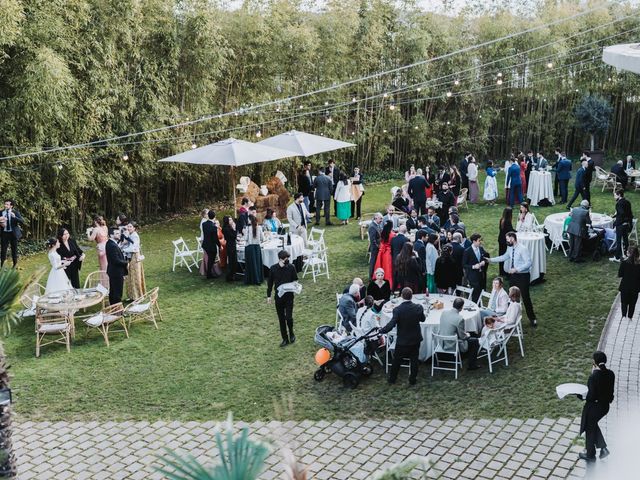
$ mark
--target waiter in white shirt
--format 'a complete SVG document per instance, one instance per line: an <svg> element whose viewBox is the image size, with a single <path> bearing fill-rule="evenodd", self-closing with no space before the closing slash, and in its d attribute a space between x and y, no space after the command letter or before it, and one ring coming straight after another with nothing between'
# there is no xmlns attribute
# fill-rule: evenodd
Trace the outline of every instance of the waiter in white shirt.
<svg viewBox="0 0 640 480"><path fill-rule="evenodd" d="M492 263L504 262L505 272L509 274L509 280L510 286L516 286L520 289L523 301L530 323L532 327L537 327L537 322L529 291L530 279L530 269L532 262L529 252L525 246L517 243L517 236L515 232L508 232L505 236L508 247L504 255L493 257L488 260Z"/></svg>

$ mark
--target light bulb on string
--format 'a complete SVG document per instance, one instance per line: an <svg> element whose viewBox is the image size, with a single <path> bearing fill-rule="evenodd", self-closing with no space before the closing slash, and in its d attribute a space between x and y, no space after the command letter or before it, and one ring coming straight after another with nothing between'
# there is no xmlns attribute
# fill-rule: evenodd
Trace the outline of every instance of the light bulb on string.
<svg viewBox="0 0 640 480"><path fill-rule="evenodd" d="M420 128L417 126L415 126L414 129L417 130Z"/></svg>
<svg viewBox="0 0 640 480"><path fill-rule="evenodd" d="M324 103L325 106L328 106L329 104L328 100L327 102L326 100Z"/></svg>
<svg viewBox="0 0 640 480"><path fill-rule="evenodd" d="M513 111L514 111L514 107L511 107L510 110Z"/></svg>
<svg viewBox="0 0 640 480"><path fill-rule="evenodd" d="M262 135L261 130L257 130L256 134L255 134L257 138L261 138Z"/></svg>
<svg viewBox="0 0 640 480"><path fill-rule="evenodd" d="M458 86L460 83L458 79L457 79L454 81L454 85Z"/></svg>
<svg viewBox="0 0 640 480"><path fill-rule="evenodd" d="M192 143L191 147L192 149L196 149L197 148L197 144L195 142L193 143Z"/></svg>
<svg viewBox="0 0 640 480"><path fill-rule="evenodd" d="M127 153L124 153L122 157L122 160L127 161L129 158Z"/></svg>
<svg viewBox="0 0 640 480"><path fill-rule="evenodd" d="M553 64L552 62L548 62L547 64L547 68L551 69L552 67L553 69Z"/></svg>
<svg viewBox="0 0 640 480"><path fill-rule="evenodd" d="M357 102L357 98L355 97L352 98L352 103L356 103Z"/></svg>
<svg viewBox="0 0 640 480"><path fill-rule="evenodd" d="M61 164L57 164L57 166L58 170L62 170L63 169L63 165Z"/></svg>
<svg viewBox="0 0 640 480"><path fill-rule="evenodd" d="M446 124L449 125L450 125L450 121L447 121Z"/></svg>
<svg viewBox="0 0 640 480"><path fill-rule="evenodd" d="M388 96L388 93L385 92L383 95L383 98L388 98L389 94Z"/></svg>
<svg viewBox="0 0 640 480"><path fill-rule="evenodd" d="M446 97L451 98L453 94L451 94L453 93L449 91L447 92L446 93Z"/></svg>
<svg viewBox="0 0 640 480"><path fill-rule="evenodd" d="M326 120L327 123L330 124L332 123L332 118L330 117L329 116Z"/></svg>
<svg viewBox="0 0 640 480"><path fill-rule="evenodd" d="M420 88L422 87L418 87L417 90L418 93L420 93L422 89Z"/></svg>
<svg viewBox="0 0 640 480"><path fill-rule="evenodd" d="M502 79L498 79L496 83L498 84L496 85L502 85L503 83Z"/></svg>
<svg viewBox="0 0 640 480"><path fill-rule="evenodd" d="M497 72L497 77L500 78L502 77L502 73L500 71L498 74Z"/></svg>
<svg viewBox="0 0 640 480"><path fill-rule="evenodd" d="M301 109L304 109L304 105L300 105L299 108L299 109L303 110Z"/></svg>
<svg viewBox="0 0 640 480"><path fill-rule="evenodd" d="M387 133L387 130L385 129L383 129L383 133Z"/></svg>
<svg viewBox="0 0 640 480"><path fill-rule="evenodd" d="M357 132L353 131L351 133L352 136L356 134L355 133Z"/></svg>
<svg viewBox="0 0 640 480"><path fill-rule="evenodd" d="M395 104L390 104L389 106L389 110L393 111L394 109L395 111L396 106L395 108Z"/></svg>

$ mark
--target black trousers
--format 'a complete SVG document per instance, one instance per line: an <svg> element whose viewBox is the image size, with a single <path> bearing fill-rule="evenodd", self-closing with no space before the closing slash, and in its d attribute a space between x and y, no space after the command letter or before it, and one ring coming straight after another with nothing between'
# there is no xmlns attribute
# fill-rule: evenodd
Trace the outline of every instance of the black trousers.
<svg viewBox="0 0 640 480"><path fill-rule="evenodd" d="M287 292L281 297L279 297L276 292L275 299L275 306L278 317L281 336L283 340L289 340L289 338L294 336L293 327L293 317L292 317L294 302L294 294L291 292ZM288 328L288 334L286 333Z"/></svg>
<svg viewBox="0 0 640 480"><path fill-rule="evenodd" d="M557 175L558 174L554 175L554 181L553 188L554 196L558 196L559 194L559 178L558 180Z"/></svg>
<svg viewBox="0 0 640 480"><path fill-rule="evenodd" d="M72 286L77 289L80 288L79 271L79 262L75 261L71 264L66 267L65 273L69 279Z"/></svg>
<svg viewBox="0 0 640 480"><path fill-rule="evenodd" d="M615 258L621 259L627 251L629 246L629 224L624 224L616 226L616 245Z"/></svg>
<svg viewBox="0 0 640 480"><path fill-rule="evenodd" d="M510 286L516 286L520 289L522 300L524 304L526 312L530 322L532 323L536 318L531 299L529 290L530 282L530 273L516 273L510 275L509 280Z"/></svg>
<svg viewBox="0 0 640 480"><path fill-rule="evenodd" d="M10 244L13 264L14 268L16 266L18 259L18 251L17 247L18 241L16 237L14 232L6 232L2 231L0 243L1 247L0 252L1 265L3 265L6 260L8 247Z"/></svg>
<svg viewBox="0 0 640 480"><path fill-rule="evenodd" d="M316 199L316 208L315 215L316 223L320 222L321 209L324 208L324 215L326 224L330 223L330 200L324 200Z"/></svg>
<svg viewBox="0 0 640 480"><path fill-rule="evenodd" d="M478 300L482 291L484 290L484 286L479 284L475 284L475 285L470 283L470 287L472 288L471 301L472 299L473 303L477 303Z"/></svg>
<svg viewBox="0 0 640 480"><path fill-rule="evenodd" d="M215 278L215 276L213 270L214 265L216 260L217 253L217 249L215 248L210 250L206 250L207 255L206 270L206 277L209 278Z"/></svg>
<svg viewBox="0 0 640 480"><path fill-rule="evenodd" d="M571 207L579 195L581 195L583 199L587 199L586 188L581 188L583 189L576 189L573 194L567 205L567 207Z"/></svg>
<svg viewBox="0 0 640 480"><path fill-rule="evenodd" d="M109 302L111 306L122 301L123 288L124 282L124 277L120 275L108 275L110 284L109 289Z"/></svg>
<svg viewBox="0 0 640 480"><path fill-rule="evenodd" d="M583 238L579 235L569 234L569 246L570 244L569 258L574 261L579 259L581 254Z"/></svg>
<svg viewBox="0 0 640 480"><path fill-rule="evenodd" d="M410 367L409 382L412 384L416 382L418 370L419 350L420 344L405 346L396 346L394 353L388 381L395 384L403 358L409 359L410 363Z"/></svg>
<svg viewBox="0 0 640 480"><path fill-rule="evenodd" d="M591 205L590 183L584 187L583 198L589 201Z"/></svg>
<svg viewBox="0 0 640 480"><path fill-rule="evenodd" d="M609 412L609 404L604 405L590 402L585 405L583 415L586 415L585 435L586 439L586 446L587 456L594 457L596 453L596 448L606 448L607 445L598 423Z"/></svg>
<svg viewBox="0 0 640 480"><path fill-rule="evenodd" d="M351 204L351 218L353 218L355 213L356 218L360 218L361 216L361 206L363 195L356 201L352 201Z"/></svg>
<svg viewBox="0 0 640 480"><path fill-rule="evenodd" d="M418 213L419 216L425 215L427 214L426 203L426 199L421 199L419 200L414 200L414 208Z"/></svg>
<svg viewBox="0 0 640 480"><path fill-rule="evenodd" d="M227 244L227 270L226 281L230 281L234 280L235 274L237 271L237 248L229 248L229 244Z"/></svg>
<svg viewBox="0 0 640 480"><path fill-rule="evenodd" d="M468 349L466 353L467 357L468 367L475 367L477 364L477 359L479 347L479 342L478 338L471 337L467 339Z"/></svg>
<svg viewBox="0 0 640 480"><path fill-rule="evenodd" d="M638 291L621 291L621 303L622 315L629 319L633 318L635 312L635 308L638 298Z"/></svg>
<svg viewBox="0 0 640 480"><path fill-rule="evenodd" d="M559 188L561 200L561 203L567 203L568 195L568 180L559 180Z"/></svg>

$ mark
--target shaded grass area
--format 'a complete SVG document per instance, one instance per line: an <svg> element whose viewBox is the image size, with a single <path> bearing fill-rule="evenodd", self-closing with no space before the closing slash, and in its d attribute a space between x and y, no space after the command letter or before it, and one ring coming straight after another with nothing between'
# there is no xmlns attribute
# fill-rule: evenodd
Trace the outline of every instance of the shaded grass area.
<svg viewBox="0 0 640 480"><path fill-rule="evenodd" d="M486 369L462 374L456 382L451 374L440 372L431 379L429 365L421 365L417 387L409 388L404 382L388 387L381 367L355 391L344 390L340 381L330 375L321 384L312 380L315 368L313 336L316 326L335 322L335 295L355 276L367 276L366 241L360 241L358 224L330 227L325 235L330 253L331 279L321 278L315 285L309 277L303 280L304 290L296 299L294 314L298 342L290 347L279 349L279 331L274 307L265 304L266 287L227 284L223 280L207 281L183 268L171 273L172 239L184 236L192 245L198 229L197 218L179 218L144 228L141 232L148 287L160 286L160 302L164 318L157 332L149 325L134 325L129 340L115 336L109 349L94 331L85 339L82 325L69 355L62 346L44 347L42 357L36 360L33 320L27 319L4 340L12 368L15 409L21 417L35 420L144 419L201 420L224 417L230 409L237 420L265 420L274 417L274 403L291 402L294 409L287 414L293 419L373 418L437 418L550 417L579 415L579 404L556 399L555 386L561 382L586 382L589 363L617 288L617 266L605 260L574 265L555 251L548 259L546 282L531 289L540 327L533 332L525 318L525 359L518 355L516 342L510 346L510 367L498 366L492 375ZM461 212L469 234L476 231L484 234L486 250L497 253L498 220L503 206L478 205ZM393 182L368 187L363 203L364 213L383 209ZM614 202L610 192L594 195L594 211L612 213ZM46 262L44 254L25 259L21 264L25 275ZM563 209L559 206L534 210L540 222L549 214ZM93 248L83 269L83 276L97 267ZM637 194L629 193L636 214L640 206ZM497 274L497 265L490 266L489 276Z"/></svg>

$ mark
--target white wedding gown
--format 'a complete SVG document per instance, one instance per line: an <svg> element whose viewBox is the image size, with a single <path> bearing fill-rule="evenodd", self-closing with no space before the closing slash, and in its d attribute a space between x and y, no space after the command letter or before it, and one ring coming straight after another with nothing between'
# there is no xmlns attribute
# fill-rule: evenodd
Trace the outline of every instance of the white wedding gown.
<svg viewBox="0 0 640 480"><path fill-rule="evenodd" d="M53 250L47 254L52 267L52 268L49 274L46 286L45 293L46 294L54 292L68 290L73 288L63 268L60 268L62 264L60 255L54 250Z"/></svg>

